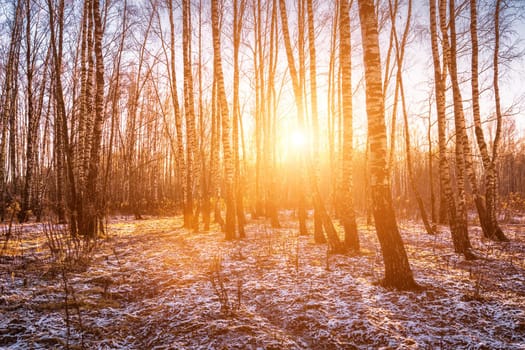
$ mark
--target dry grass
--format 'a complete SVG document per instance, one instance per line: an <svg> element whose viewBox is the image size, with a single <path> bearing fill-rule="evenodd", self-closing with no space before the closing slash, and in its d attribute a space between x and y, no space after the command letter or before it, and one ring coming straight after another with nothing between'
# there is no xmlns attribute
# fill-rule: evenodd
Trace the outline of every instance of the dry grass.
<svg viewBox="0 0 525 350"><path fill-rule="evenodd" d="M70 346L80 345L82 337L86 347L121 348L212 348L319 349L386 348L483 348L520 349L525 347L525 262L525 234L522 227L506 227L512 242L501 244L482 240L474 227L471 235L475 248L484 259L472 262L455 255L445 228L436 236L427 236L420 225L404 221L401 228L415 277L426 288L419 292L397 292L374 285L381 277L383 269L379 247L372 228L360 225L359 230L363 247L363 254L351 256L326 255L326 246L313 244L312 237L298 237L296 223L289 218L282 217L283 229L273 230L264 221L253 221L247 227L247 240L226 242L216 226L212 231L196 233L182 230L180 218L163 218L138 221L115 220L109 226L110 238L102 243L88 268L68 273L68 282L76 297L69 305L82 311L82 325L72 316L71 323ZM62 339L57 348L65 345L64 292L53 275L44 278L51 265L41 234L27 228L18 241L35 249L30 255L27 249L19 263L0 259L0 311L6 315L0 322L0 346L45 347L46 338Z"/></svg>

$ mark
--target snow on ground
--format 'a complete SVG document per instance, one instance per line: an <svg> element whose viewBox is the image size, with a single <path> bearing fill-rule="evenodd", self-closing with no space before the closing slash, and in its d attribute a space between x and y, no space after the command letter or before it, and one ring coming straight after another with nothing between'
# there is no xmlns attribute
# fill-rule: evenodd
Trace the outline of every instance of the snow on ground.
<svg viewBox="0 0 525 350"><path fill-rule="evenodd" d="M445 227L435 236L426 235L422 226L411 222L402 222L400 226L414 274L423 289L416 292L400 292L386 289L375 284L381 277L383 269L379 247L373 228L360 224L362 255L328 255L326 245L315 245L311 237L297 236L297 224L289 217L282 217L283 229L272 229L262 220L251 220L247 227L247 240L227 242L218 230L195 233L181 229L181 218L152 218L140 221L113 219L109 226L109 238L102 242L89 266L64 273L51 258L40 225L22 225L11 242L11 247L0 256L0 348L13 349L25 348L172 349L476 349L525 349L525 227L518 225L504 227L512 242L496 243L481 239L479 228L471 228L472 243L483 260L467 261L453 253L450 236ZM65 283L69 287L66 302Z"/></svg>

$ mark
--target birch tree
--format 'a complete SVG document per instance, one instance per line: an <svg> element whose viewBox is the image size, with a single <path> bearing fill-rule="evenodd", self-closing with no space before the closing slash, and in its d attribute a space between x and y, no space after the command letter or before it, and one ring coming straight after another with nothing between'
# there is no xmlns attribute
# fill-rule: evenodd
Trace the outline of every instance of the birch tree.
<svg viewBox="0 0 525 350"><path fill-rule="evenodd" d="M365 70L366 92L366 108L368 120L368 127L370 150L370 186L373 204L373 212L376 230L381 247L385 268L385 277L382 281L383 285L400 289L412 289L417 287L412 274L402 239L399 232L392 202L386 159L386 133L384 99L382 85L380 52L378 34L378 28L375 7L373 0L358 0L363 50L363 59Z"/></svg>

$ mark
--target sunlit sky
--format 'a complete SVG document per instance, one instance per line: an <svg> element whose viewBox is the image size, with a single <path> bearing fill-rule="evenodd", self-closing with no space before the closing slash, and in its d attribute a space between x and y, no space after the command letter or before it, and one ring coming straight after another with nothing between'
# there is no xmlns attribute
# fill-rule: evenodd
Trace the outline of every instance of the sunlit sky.
<svg viewBox="0 0 525 350"><path fill-rule="evenodd" d="M424 129L424 117L428 116L428 98L433 88L432 81L433 75L428 30L428 7L427 2L414 1L413 26L413 34L405 56L406 60L404 64L406 97L413 130ZM317 1L316 23L317 29L316 45L317 49L318 89L319 116L326 132L327 91L328 66L332 20L334 11L332 2ZM362 58L358 17L356 11L356 3L354 0L352 9L353 43L353 83L355 91L354 102L355 141L357 147L362 144L366 133L366 118L362 79ZM285 139L296 126L296 113L283 45L281 39L277 85L277 92L281 91L280 84L284 81L282 88L279 112L281 139ZM246 29L243 38L244 44L241 48L241 103L245 105L243 109L246 129L253 128L253 90L252 65L253 31ZM501 89L503 110L524 96L525 61L522 57L501 68ZM204 89L209 93L212 70L211 63L211 32L209 20L209 1L203 1L203 9L201 13L204 22L202 30L203 35ZM227 87L227 94L231 93L232 60L231 43L231 18L224 16L224 23L222 43L225 76ZM515 42L517 51L525 49L525 19L520 18L513 27L516 33L511 40ZM489 88L482 96L482 118L486 118L494 113L492 92ZM176 37L179 90L182 86L182 37ZM296 9L289 0L288 5L290 29L294 38L296 34ZM463 86L464 106L470 119L470 89L468 81ZM460 59L460 74L468 80L470 55ZM525 136L525 115L521 113L514 116L520 136ZM382 59L386 54L389 27L382 32ZM132 35L140 41L140 26L146 24L147 20L136 23ZM483 87L490 88L491 76L490 71L480 78ZM197 43L198 37L195 29L194 34L194 63L197 63L198 48ZM405 9L401 8L402 14L398 20L399 32L404 24ZM487 61L492 53L481 51L481 64ZM195 3L193 25L196 29L199 25L196 5ZM468 20L467 15L458 22L458 33ZM386 119L390 118L391 99L386 102ZM245 26L251 26L251 10L247 9L249 16L245 16ZM180 8L176 9L176 25L180 30ZM159 47L153 43L158 38L151 34L152 47ZM141 1L133 1L139 9ZM231 9L225 8L225 13L231 14ZM163 18L163 29L168 30ZM432 104L432 114L435 108Z"/></svg>
<svg viewBox="0 0 525 350"><path fill-rule="evenodd" d="M429 110L429 94L433 94L433 69L428 30L428 6L416 1L413 16L413 29L423 34L412 36L405 55L404 70L404 82L406 99L411 125L411 132L415 134L419 130L419 138L426 134L427 121ZM356 148L362 146L365 141L366 133L366 115L364 93L364 84L360 82L362 75L362 55L360 41L359 23L354 15L353 28L353 84L356 91L354 98L354 127ZM508 64L500 64L500 86L503 111L525 97L525 86L521 83L525 76L525 58L520 57ZM326 112L327 102L326 98L330 26L320 32L316 42L318 55L319 112L322 119ZM481 97L481 106L482 120L487 119L494 115L494 97L492 89L492 70L488 70L480 76L481 88L486 90ZM463 96L467 122L471 121L470 82L470 53L458 60L460 67L460 79L464 77L463 90ZM282 103L281 115L285 123L293 125L293 121L285 121L295 113L291 86L287 86L283 94L283 100L289 101ZM516 34L511 39L517 51L525 49L525 22L523 19L515 25ZM505 116L516 121L517 131L517 136L525 137L525 115L517 106L514 110L515 116ZM492 49L486 49L480 52L480 64L489 65L492 61ZM388 42L388 27L382 34L381 49L382 59L385 59ZM392 83L386 103L386 117L388 122L391 115L393 85ZM460 40L459 45L469 43L468 31L467 36ZM458 20L458 30L468 23L464 18L462 23ZM451 114L451 96L447 96L448 110ZM413 139L415 144L422 144L427 141L416 138ZM435 104L432 102L430 110L435 119ZM398 22L400 33L404 22L404 18ZM283 52L280 57L283 64L287 64ZM283 130L283 137L286 138L286 126ZM401 123L401 118L397 117L397 123ZM487 132L486 137L490 136L491 132Z"/></svg>

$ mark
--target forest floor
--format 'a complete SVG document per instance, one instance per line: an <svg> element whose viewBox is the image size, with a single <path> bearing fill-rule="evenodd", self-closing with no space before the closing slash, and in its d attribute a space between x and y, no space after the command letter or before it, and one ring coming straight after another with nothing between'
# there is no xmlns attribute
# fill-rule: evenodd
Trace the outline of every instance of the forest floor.
<svg viewBox="0 0 525 350"><path fill-rule="evenodd" d="M400 228L416 280L424 288L415 292L399 292L376 285L383 272L382 259L373 227L359 224L362 252L358 255L328 255L326 245L316 245L310 236L298 236L296 221L284 214L281 229L273 229L263 220L249 220L246 239L227 242L217 228L208 232L192 233L181 228L181 218L151 218L139 221L123 218L112 218L108 226L108 237L100 242L88 264L82 264L82 255L76 262L78 268L66 271L57 260L78 252L70 245L69 255L50 254L50 241L42 232L47 231L60 244L59 228L27 223L17 228L7 248L0 257L0 349L78 348L97 349L462 349L525 349L525 225L507 225L503 228L511 240L507 243L495 243L481 239L479 227L470 228L472 243L481 259L470 262L453 253L450 235L444 226L436 236L426 235L422 226L412 222L400 222Z"/></svg>

